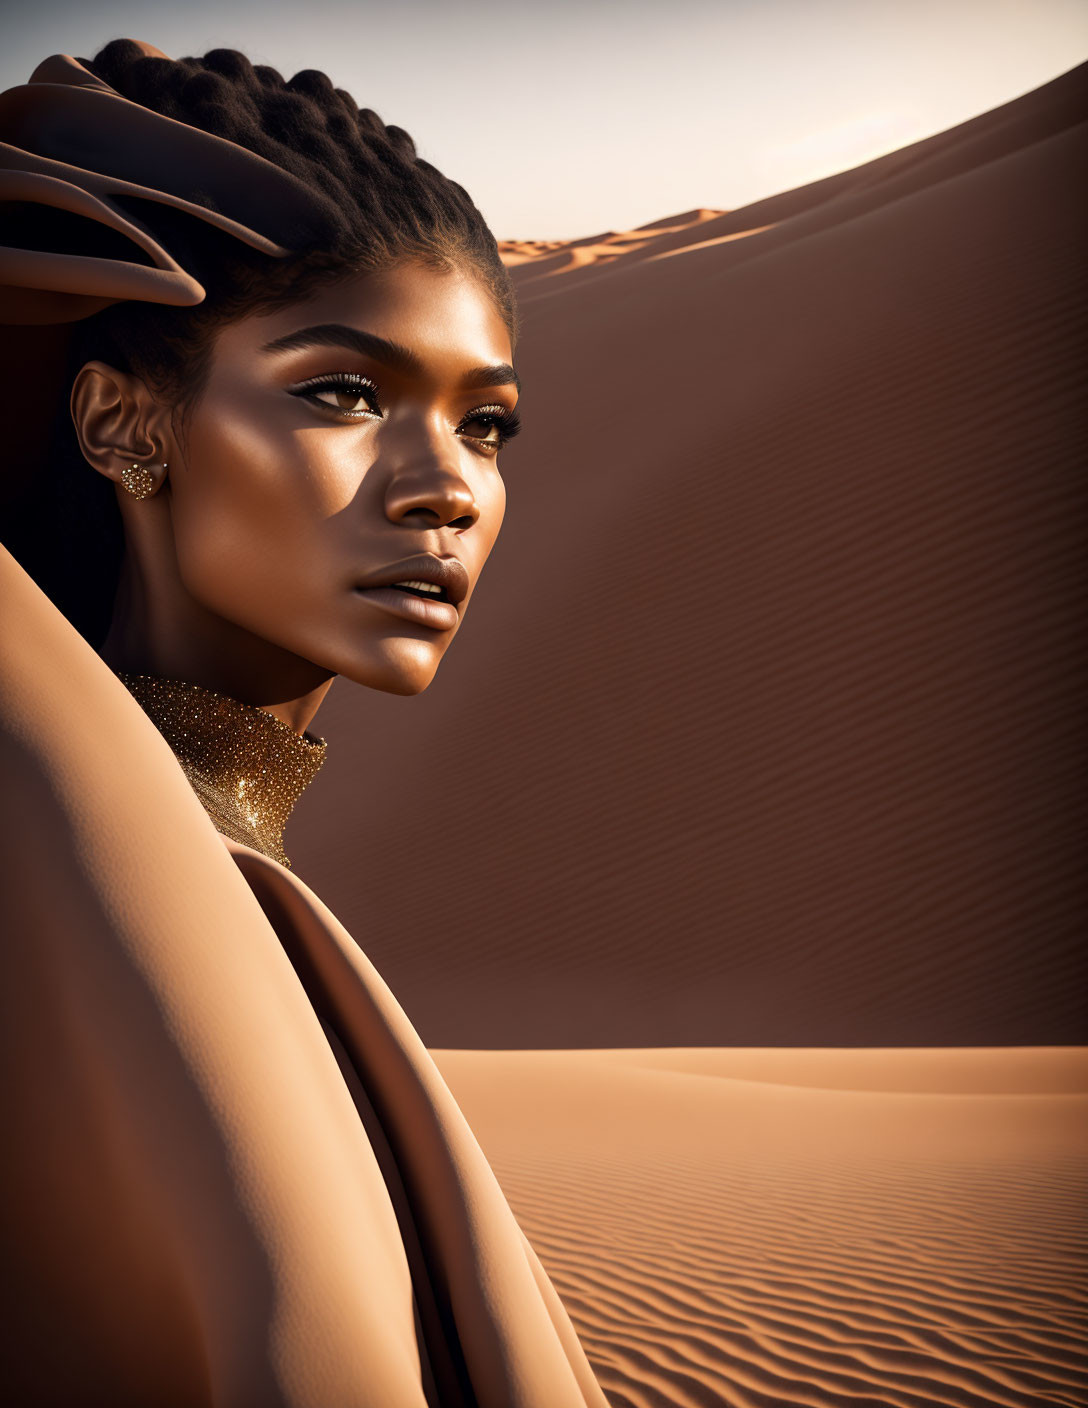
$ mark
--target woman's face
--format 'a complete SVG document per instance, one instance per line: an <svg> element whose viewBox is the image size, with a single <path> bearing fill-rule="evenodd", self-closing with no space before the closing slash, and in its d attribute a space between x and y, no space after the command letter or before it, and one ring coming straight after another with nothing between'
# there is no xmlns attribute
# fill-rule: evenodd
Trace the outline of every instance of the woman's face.
<svg viewBox="0 0 1088 1408"><path fill-rule="evenodd" d="M249 634L331 672L388 692L413 695L427 687L458 628L502 523L506 495L495 456L516 425L517 390L508 332L486 288L472 276L409 263L332 284L290 308L228 324L216 338L208 381L194 409L179 456L169 469L170 511L180 585L199 607Z"/></svg>

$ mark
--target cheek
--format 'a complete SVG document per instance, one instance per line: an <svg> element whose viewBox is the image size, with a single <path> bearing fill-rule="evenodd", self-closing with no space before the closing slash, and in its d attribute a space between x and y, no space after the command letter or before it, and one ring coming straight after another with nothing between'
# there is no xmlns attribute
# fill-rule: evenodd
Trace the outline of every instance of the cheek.
<svg viewBox="0 0 1088 1408"><path fill-rule="evenodd" d="M271 602L298 590L303 579L319 577L329 555L321 550L329 520L349 502L353 488L342 468L322 455L323 443L295 427L278 427L231 410L210 408L189 439L187 464L174 485L173 520L179 570L189 592L217 610L251 596Z"/></svg>
<svg viewBox="0 0 1088 1408"><path fill-rule="evenodd" d="M485 561L497 538L504 519L507 499L505 484L500 476L496 471L480 502L481 514L480 527L486 526L487 531L485 535L486 547Z"/></svg>

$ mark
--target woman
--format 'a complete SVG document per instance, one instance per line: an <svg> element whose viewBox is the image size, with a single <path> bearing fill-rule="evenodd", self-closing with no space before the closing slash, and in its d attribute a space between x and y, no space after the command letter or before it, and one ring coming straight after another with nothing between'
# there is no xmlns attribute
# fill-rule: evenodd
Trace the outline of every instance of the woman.
<svg viewBox="0 0 1088 1408"><path fill-rule="evenodd" d="M290 808L323 761L324 744L307 730L334 676L403 695L426 689L456 632L503 519L504 493L495 455L517 428L513 297L490 233L465 193L416 156L413 143L312 70L284 79L227 49L175 63L147 43L117 39L90 61L55 54L0 99L6 246L0 259L11 455L5 486L0 706L5 806L5 1127L10 1157L5 1210L4 1402L86 1404L478 1405L577 1408L606 1402L565 1312L419 1036L359 947L289 868L281 837ZM431 844L457 816L436 780L410 844ZM405 896L405 922L441 927L443 894Z"/></svg>

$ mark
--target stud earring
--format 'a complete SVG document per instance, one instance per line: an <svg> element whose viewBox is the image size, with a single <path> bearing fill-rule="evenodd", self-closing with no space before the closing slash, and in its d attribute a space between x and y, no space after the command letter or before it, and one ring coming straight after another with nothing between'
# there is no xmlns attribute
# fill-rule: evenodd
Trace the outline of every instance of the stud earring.
<svg viewBox="0 0 1088 1408"><path fill-rule="evenodd" d="M154 477L149 468L133 463L122 471L121 480L122 486L134 497L138 499L146 498L155 492L157 486ZM161 467L165 470L168 466L164 463Z"/></svg>

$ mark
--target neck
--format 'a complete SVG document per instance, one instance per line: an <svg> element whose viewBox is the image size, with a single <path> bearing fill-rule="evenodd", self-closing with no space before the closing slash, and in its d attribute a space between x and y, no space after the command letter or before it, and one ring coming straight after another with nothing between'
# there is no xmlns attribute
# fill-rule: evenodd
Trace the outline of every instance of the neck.
<svg viewBox="0 0 1088 1408"><path fill-rule="evenodd" d="M196 794L219 831L289 867L283 848L283 831L295 803L313 779L325 758L325 742L308 734L300 735L270 712L192 683L149 675L118 672L122 680L171 747Z"/></svg>
<svg viewBox="0 0 1088 1408"><path fill-rule="evenodd" d="M198 604L176 584L164 584L159 574L143 574L133 554L126 554L110 630L100 652L106 663L117 673L187 682L267 712L301 736L308 729L335 678L335 674L228 621Z"/></svg>

